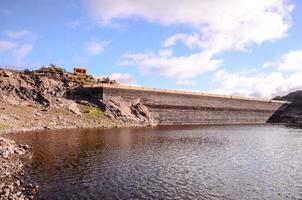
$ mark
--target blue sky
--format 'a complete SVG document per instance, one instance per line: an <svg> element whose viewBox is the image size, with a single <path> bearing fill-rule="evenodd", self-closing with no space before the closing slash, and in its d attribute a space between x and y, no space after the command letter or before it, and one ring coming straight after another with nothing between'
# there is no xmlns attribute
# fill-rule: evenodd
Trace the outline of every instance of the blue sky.
<svg viewBox="0 0 302 200"><path fill-rule="evenodd" d="M192 0L80 0L76 1L70 0L59 1L47 0L0 0L0 66L13 66L21 69L28 68L35 68L52 63L59 65L70 71L76 66L85 66L89 69L89 73L98 76L109 76L122 82L150 87L191 90L237 95L264 97L268 98L302 88L302 16L302 0L236 0L232 1Z"/></svg>

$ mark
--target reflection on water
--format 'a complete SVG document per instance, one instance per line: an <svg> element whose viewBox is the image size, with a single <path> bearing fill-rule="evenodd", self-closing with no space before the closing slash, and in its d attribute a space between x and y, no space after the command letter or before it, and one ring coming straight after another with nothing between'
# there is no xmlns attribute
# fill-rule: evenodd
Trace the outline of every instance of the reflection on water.
<svg viewBox="0 0 302 200"><path fill-rule="evenodd" d="M235 125L233 126L194 126L143 128L128 128L105 130L68 130L30 133L26 134L6 135L20 143L26 143L32 146L33 157L32 168L26 170L26 179L40 186L39 199L129 199L133 198L144 199L302 199L302 130L270 125Z"/></svg>

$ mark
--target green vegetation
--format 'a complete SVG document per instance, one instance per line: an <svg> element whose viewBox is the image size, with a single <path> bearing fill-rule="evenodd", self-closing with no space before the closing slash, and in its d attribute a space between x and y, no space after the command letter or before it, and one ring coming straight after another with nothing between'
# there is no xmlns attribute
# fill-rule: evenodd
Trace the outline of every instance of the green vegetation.
<svg viewBox="0 0 302 200"><path fill-rule="evenodd" d="M113 120L112 119L111 126L111 127L118 128L119 127L117 122Z"/></svg>
<svg viewBox="0 0 302 200"><path fill-rule="evenodd" d="M6 124L1 124L0 122L0 131L2 129L6 129L10 127Z"/></svg>
<svg viewBox="0 0 302 200"><path fill-rule="evenodd" d="M278 97L274 97L273 100L283 100L283 97L281 96L276 96Z"/></svg>
<svg viewBox="0 0 302 200"><path fill-rule="evenodd" d="M44 66L39 69L34 71L34 72L38 73L49 74L62 74L66 72L65 69L64 69L61 67L54 64L50 64L50 65L46 67ZM29 70L26 72L30 72Z"/></svg>
<svg viewBox="0 0 302 200"><path fill-rule="evenodd" d="M100 109L96 107L90 106L85 106L83 112L95 117L100 117L104 115L104 112Z"/></svg>
<svg viewBox="0 0 302 200"><path fill-rule="evenodd" d="M5 77L5 73L2 71L0 71L0 78L3 77Z"/></svg>
<svg viewBox="0 0 302 200"><path fill-rule="evenodd" d="M29 105L31 106L29 107L38 108L39 108L39 105L35 103L33 103Z"/></svg>

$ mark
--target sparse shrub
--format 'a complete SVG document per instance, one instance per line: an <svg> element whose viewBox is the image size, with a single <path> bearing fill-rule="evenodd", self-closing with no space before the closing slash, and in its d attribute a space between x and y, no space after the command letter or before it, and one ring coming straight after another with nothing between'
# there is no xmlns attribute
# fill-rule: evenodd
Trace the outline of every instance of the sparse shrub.
<svg viewBox="0 0 302 200"><path fill-rule="evenodd" d="M44 73L48 74L46 73L55 74L62 74L66 72L65 69L61 68L61 67L54 64L50 64L50 65L46 67L44 66L43 65L40 69L36 70L35 71L35 72L39 73L43 73L46 74Z"/></svg>
<svg viewBox="0 0 302 200"><path fill-rule="evenodd" d="M1 124L0 122L0 131L1 129L5 129L9 128L9 126L5 124Z"/></svg>
<svg viewBox="0 0 302 200"><path fill-rule="evenodd" d="M104 112L100 109L96 107L90 106L85 106L83 112L92 116L96 117L100 117L104 115Z"/></svg>
<svg viewBox="0 0 302 200"><path fill-rule="evenodd" d="M117 122L113 120L111 123L111 127L118 128L119 127Z"/></svg>
<svg viewBox="0 0 302 200"><path fill-rule="evenodd" d="M5 73L2 71L0 71L0 78L3 77L5 77Z"/></svg>

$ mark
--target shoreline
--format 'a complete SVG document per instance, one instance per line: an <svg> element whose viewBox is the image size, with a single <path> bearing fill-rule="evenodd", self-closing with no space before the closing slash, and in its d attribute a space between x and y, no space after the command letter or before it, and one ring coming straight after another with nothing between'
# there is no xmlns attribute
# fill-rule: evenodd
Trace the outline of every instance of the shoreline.
<svg viewBox="0 0 302 200"><path fill-rule="evenodd" d="M86 129L106 129L127 128L134 128L155 127L172 127L176 126L179 127L194 126L198 127L205 126L203 127L210 126L226 126L247 125L281 125L291 127L302 128L301 124L297 124L293 123L294 124L282 123L243 123L223 124L216 124L212 123L214 124L165 124L153 126L148 125L136 124L130 124L124 125L126 124L122 124L115 126L80 126L82 127L76 126L70 126L66 127L66 126L62 127L60 126L49 128L41 127L27 128L13 129L1 130L0 133L0 138L4 136L5 139L5 135L14 134L25 134L29 132L37 132L46 131L63 130Z"/></svg>
<svg viewBox="0 0 302 200"><path fill-rule="evenodd" d="M25 134L29 132L34 132L47 131L60 130L64 130L83 129L108 129L123 128L142 127L153 127L148 125L142 125L136 124L134 125L126 125L108 126L90 126L80 127L76 126L64 127L59 127L61 126L49 128L41 127L28 128L14 129L2 130L0 133L0 137L2 137L9 134ZM164 125L167 126L171 126L169 125ZM184 126L186 125L181 125Z"/></svg>
<svg viewBox="0 0 302 200"><path fill-rule="evenodd" d="M5 103L0 101L0 135L24 132L36 131L68 129L83 128L107 128L130 127L137 127L150 126L150 124L139 121L131 120L114 119L107 115L107 113L98 108L93 106L89 106L69 101L64 105L60 107L52 107L46 108L38 104L33 103L19 104L13 104ZM74 106L77 110L77 113L69 109L69 104Z"/></svg>
<svg viewBox="0 0 302 200"><path fill-rule="evenodd" d="M28 145L21 144L17 144L12 140L6 139L0 136L0 164L1 162L0 169L0 199L3 200L10 199L14 200L25 199L34 199L37 192L38 186L34 186L29 183L24 183L22 176L24 172L25 165L30 165L31 160L33 155L29 152L30 148Z"/></svg>

